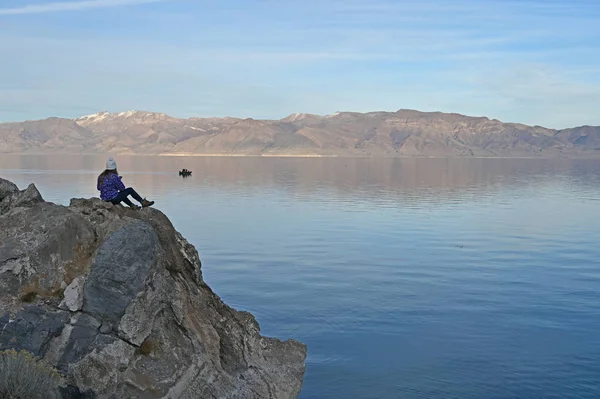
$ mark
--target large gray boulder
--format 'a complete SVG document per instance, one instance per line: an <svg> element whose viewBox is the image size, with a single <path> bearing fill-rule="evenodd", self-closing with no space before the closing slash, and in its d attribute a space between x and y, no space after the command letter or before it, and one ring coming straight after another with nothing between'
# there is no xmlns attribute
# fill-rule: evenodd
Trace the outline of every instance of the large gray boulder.
<svg viewBox="0 0 600 399"><path fill-rule="evenodd" d="M12 194L19 192L18 188L14 183L4 179L0 178L0 201L1 201L6 197Z"/></svg>
<svg viewBox="0 0 600 399"><path fill-rule="evenodd" d="M33 184L21 192L10 182L0 179L0 349L25 349L45 359L66 376L67 386L63 387L63 397L120 398L296 398L300 390L305 369L306 346L294 340L282 341L260 335L259 325L250 313L237 311L224 304L202 279L201 264L197 251L175 229L167 217L156 209L131 210L95 199L72 199L69 208L45 202Z"/></svg>

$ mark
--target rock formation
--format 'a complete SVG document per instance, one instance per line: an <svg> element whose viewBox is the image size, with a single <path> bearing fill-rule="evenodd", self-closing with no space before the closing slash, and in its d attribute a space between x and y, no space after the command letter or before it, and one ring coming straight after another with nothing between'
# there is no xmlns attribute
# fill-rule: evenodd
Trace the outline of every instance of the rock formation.
<svg viewBox="0 0 600 399"><path fill-rule="evenodd" d="M63 398L295 398L300 390L305 369L306 346L294 340L282 341L261 336L258 323L250 313L237 311L225 305L203 280L198 252L174 228L168 218L158 210L149 208L136 211L106 203L98 199L72 199L68 207L45 202L33 184L21 192L12 182L0 179L0 349L14 348L28 350L58 368L66 377L68 385L62 388Z"/></svg>

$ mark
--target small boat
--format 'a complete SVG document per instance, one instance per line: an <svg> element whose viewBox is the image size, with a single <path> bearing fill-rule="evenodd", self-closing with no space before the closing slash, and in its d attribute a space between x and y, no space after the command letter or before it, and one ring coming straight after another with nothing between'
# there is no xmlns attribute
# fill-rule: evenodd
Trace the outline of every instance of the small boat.
<svg viewBox="0 0 600 399"><path fill-rule="evenodd" d="M179 171L179 176L181 176L186 177L191 175L192 173L193 172L186 169L181 169L183 170Z"/></svg>

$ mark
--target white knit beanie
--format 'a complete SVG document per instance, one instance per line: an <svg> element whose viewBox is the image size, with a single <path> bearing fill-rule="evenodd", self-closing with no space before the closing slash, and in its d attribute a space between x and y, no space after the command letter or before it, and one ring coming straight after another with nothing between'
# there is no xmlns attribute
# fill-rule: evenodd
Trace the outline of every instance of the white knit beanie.
<svg viewBox="0 0 600 399"><path fill-rule="evenodd" d="M115 161L111 156L107 161L106 164L106 169L109 170L115 170L117 169L117 165Z"/></svg>

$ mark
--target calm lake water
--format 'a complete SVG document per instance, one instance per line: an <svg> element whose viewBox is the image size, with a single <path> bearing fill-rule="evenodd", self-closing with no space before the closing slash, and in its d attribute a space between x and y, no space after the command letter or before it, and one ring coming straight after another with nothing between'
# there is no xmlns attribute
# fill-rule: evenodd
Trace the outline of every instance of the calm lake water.
<svg viewBox="0 0 600 399"><path fill-rule="evenodd" d="M490 160L408 160L120 157L116 158L124 181L152 200L199 251L206 280L228 305L254 313L266 335L297 339L308 344L307 370L301 398L462 398L600 398L600 164L596 161ZM94 179L104 166L105 157L0 156L0 176L14 181L22 188L34 181L46 199L66 205L71 197L97 196ZM183 167L193 170L192 178L182 179L176 172Z"/></svg>

